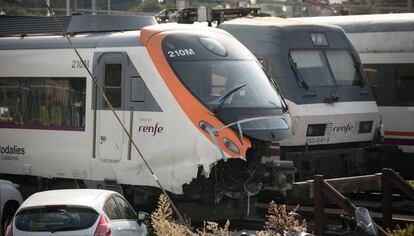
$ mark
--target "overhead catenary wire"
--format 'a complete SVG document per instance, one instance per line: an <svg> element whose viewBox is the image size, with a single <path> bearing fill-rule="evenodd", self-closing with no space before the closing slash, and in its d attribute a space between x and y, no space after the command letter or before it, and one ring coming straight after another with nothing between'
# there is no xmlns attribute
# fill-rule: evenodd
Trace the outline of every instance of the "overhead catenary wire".
<svg viewBox="0 0 414 236"><path fill-rule="evenodd" d="M171 206L178 217L180 222L184 224L185 220L164 188L147 161L146 160L133 139L131 134L128 131L122 122L120 118L116 113L111 103L107 97L101 85L99 84L97 79L93 75L80 54L69 37L68 34L62 25L52 9L48 3L44 0L43 0L43 4L46 6L49 13L53 18L56 23L62 32L63 35L67 40L71 47L75 52L77 56L80 60L87 72L93 81L99 92L113 114L122 128L124 133L127 135L129 140L137 152L159 187L163 193L167 198Z"/></svg>

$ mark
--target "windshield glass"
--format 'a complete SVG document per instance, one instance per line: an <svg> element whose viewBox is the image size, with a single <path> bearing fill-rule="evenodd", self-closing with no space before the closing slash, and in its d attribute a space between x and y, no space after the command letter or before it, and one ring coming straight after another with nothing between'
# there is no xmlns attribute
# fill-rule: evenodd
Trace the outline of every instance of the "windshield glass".
<svg viewBox="0 0 414 236"><path fill-rule="evenodd" d="M191 92L201 101L210 108L213 109L220 105L227 107L281 107L281 102L276 92L270 84L266 76L255 61L219 60L221 61L186 61L174 62L172 66L180 79Z"/></svg>
<svg viewBox="0 0 414 236"><path fill-rule="evenodd" d="M252 54L240 43L229 35L202 31L197 34L176 34L167 36L163 42L163 48L164 54L173 70L181 82L185 85L188 90L213 112L217 112L222 108L282 108L281 98Z"/></svg>
<svg viewBox="0 0 414 236"><path fill-rule="evenodd" d="M299 80L303 79L307 86L313 87L332 86L336 85L339 86L346 86L359 85L361 80L353 59L349 52L346 50L291 50L290 55L294 64L293 65L300 77Z"/></svg>
<svg viewBox="0 0 414 236"><path fill-rule="evenodd" d="M345 50L329 50L325 52L336 81L337 85L345 85L343 86L352 85L358 85L361 79L358 72L354 61L349 52Z"/></svg>
<svg viewBox="0 0 414 236"><path fill-rule="evenodd" d="M99 215L96 211L88 208L59 206L54 206L52 207L47 207L24 210L16 215L15 220L15 225L18 230L25 231L35 232L44 231L69 231L86 229L94 225Z"/></svg>

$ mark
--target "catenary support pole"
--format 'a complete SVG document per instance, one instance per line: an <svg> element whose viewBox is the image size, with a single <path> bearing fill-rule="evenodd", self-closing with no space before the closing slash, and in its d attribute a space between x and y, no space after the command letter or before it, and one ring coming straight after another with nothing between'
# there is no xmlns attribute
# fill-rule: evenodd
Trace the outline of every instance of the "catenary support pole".
<svg viewBox="0 0 414 236"><path fill-rule="evenodd" d="M66 15L69 16L70 16L71 13L70 8L70 0L66 0Z"/></svg>

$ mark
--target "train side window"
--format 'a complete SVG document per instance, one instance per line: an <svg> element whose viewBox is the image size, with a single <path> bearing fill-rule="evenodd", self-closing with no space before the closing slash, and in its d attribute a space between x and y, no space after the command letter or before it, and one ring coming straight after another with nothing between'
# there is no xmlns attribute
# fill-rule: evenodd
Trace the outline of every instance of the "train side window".
<svg viewBox="0 0 414 236"><path fill-rule="evenodd" d="M414 65L401 65L397 70L397 100L399 101L410 102L414 101L414 94L412 90L414 86Z"/></svg>
<svg viewBox="0 0 414 236"><path fill-rule="evenodd" d="M122 64L117 64L113 63L115 64L105 64L104 84L104 88L105 94L110 102L114 108L120 108L122 105ZM108 104L105 103L105 107L108 108Z"/></svg>
<svg viewBox="0 0 414 236"><path fill-rule="evenodd" d="M141 77L139 76L134 76L132 77L131 78L131 85L130 90L131 98L131 102L144 102L145 100L145 84Z"/></svg>
<svg viewBox="0 0 414 236"><path fill-rule="evenodd" d="M85 108L86 86L86 78L50 78L34 77L30 78L26 77L24 78L0 78L0 128L14 128L66 130L83 131L85 127Z"/></svg>

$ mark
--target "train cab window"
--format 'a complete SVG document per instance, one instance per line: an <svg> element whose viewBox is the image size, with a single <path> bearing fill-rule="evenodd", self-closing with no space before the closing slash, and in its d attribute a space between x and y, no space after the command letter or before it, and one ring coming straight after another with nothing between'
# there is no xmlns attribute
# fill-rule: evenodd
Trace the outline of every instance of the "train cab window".
<svg viewBox="0 0 414 236"><path fill-rule="evenodd" d="M227 71L225 66L218 64L212 65L212 70L211 83L212 83L211 87L211 91L210 95L214 97L219 97L224 93L226 89L227 79Z"/></svg>
<svg viewBox="0 0 414 236"><path fill-rule="evenodd" d="M210 37L209 33L204 36L181 34L167 36L162 43L162 48L165 56L178 79L192 95L200 101L206 108L215 113L224 114L226 109L235 109L256 108L265 109L282 108L282 103L275 89L269 81L266 75L262 69L247 50L242 49L231 37L226 36L214 37Z"/></svg>
<svg viewBox="0 0 414 236"><path fill-rule="evenodd" d="M258 60L263 68L264 71L267 72L268 72L268 60L267 62L266 58L261 57L257 57Z"/></svg>
<svg viewBox="0 0 414 236"><path fill-rule="evenodd" d="M348 51L344 50L326 50L325 52L330 66L335 78L336 84L340 86L342 85L346 86L353 85L359 85L361 80L360 73L359 75L358 69L352 57Z"/></svg>
<svg viewBox="0 0 414 236"><path fill-rule="evenodd" d="M297 78L300 86L303 87L344 86L360 85L362 79L359 71L359 65L355 62L350 53L346 50L290 50L290 62Z"/></svg>
<svg viewBox="0 0 414 236"><path fill-rule="evenodd" d="M122 64L105 64L105 68L104 87L105 94L111 103L114 108L118 108L121 107L122 103ZM110 107L105 102L105 107Z"/></svg>
<svg viewBox="0 0 414 236"><path fill-rule="evenodd" d="M41 78L37 77L29 78L0 78L0 128L15 128L68 130L83 131L85 127L85 106L86 78Z"/></svg>
<svg viewBox="0 0 414 236"><path fill-rule="evenodd" d="M297 72L296 74L300 77L299 80L303 80L305 81L298 84L305 84L310 87L333 86L334 84L333 80L330 74L328 66L322 50L292 50L290 53L291 58L291 62L293 69Z"/></svg>
<svg viewBox="0 0 414 236"><path fill-rule="evenodd" d="M405 66L400 66L397 70L397 100L401 101L410 102L414 101L414 94L412 90L414 86L414 68L413 66L403 65Z"/></svg>

